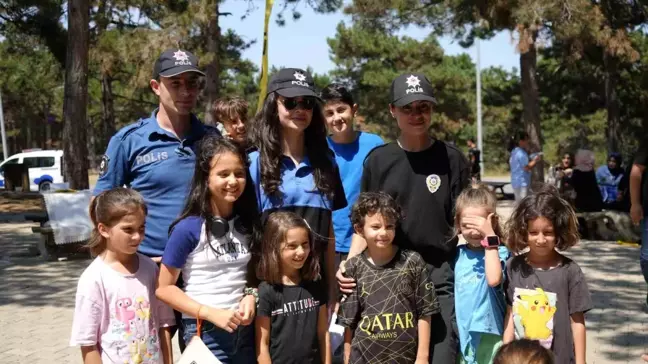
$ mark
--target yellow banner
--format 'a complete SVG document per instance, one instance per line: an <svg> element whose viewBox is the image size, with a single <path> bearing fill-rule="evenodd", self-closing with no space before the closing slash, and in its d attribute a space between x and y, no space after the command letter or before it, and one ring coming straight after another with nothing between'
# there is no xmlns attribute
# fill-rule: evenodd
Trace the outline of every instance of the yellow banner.
<svg viewBox="0 0 648 364"><path fill-rule="evenodd" d="M275 0L266 0L263 44L262 63L261 70L260 87L258 104L257 109L257 113L261 110L264 102L267 89L268 77L268 32L270 17L274 1Z"/></svg>

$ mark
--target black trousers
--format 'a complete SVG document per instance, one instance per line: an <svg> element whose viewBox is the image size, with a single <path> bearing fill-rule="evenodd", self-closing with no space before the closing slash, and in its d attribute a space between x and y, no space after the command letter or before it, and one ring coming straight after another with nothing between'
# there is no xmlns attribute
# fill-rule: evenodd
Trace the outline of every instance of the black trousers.
<svg viewBox="0 0 648 364"><path fill-rule="evenodd" d="M455 310L453 272L449 264L435 269L428 264L428 269L432 270L432 280L435 284L435 289L440 306L441 312L432 316L431 323L431 339L429 357L429 364L455 364L457 358L459 343L458 339Z"/></svg>

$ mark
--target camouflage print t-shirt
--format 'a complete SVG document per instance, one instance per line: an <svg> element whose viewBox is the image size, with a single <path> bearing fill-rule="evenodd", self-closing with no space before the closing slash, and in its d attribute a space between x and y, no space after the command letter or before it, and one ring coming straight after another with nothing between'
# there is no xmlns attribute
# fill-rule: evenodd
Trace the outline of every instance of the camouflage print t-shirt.
<svg viewBox="0 0 648 364"><path fill-rule="evenodd" d="M516 339L525 338L537 340L544 346L553 351L557 363L571 364L575 362L573 334L571 328L570 316L575 313L586 312L592 308L592 302L585 277L579 266L572 260L563 256L562 263L558 266L549 270L535 269L526 262L526 253L512 258L507 263L507 268L505 285L507 305L512 307Z"/></svg>
<svg viewBox="0 0 648 364"><path fill-rule="evenodd" d="M345 264L345 275L356 280L356 289L344 302L340 308L338 324L354 330L350 359L350 364L363 363L379 364L384 363L407 363L415 361L418 347L418 320L440 312L434 286L430 279L425 263L420 255L413 251L399 250L391 261L383 266L376 266L369 261L365 252L349 259Z"/></svg>

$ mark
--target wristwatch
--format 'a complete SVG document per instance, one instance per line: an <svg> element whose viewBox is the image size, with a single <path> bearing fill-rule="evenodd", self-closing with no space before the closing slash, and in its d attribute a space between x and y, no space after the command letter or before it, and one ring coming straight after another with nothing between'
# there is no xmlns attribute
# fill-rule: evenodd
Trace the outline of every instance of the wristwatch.
<svg viewBox="0 0 648 364"><path fill-rule="evenodd" d="M497 248L500 244L500 240L498 236L488 236L482 240L481 243L482 246L487 249L490 248Z"/></svg>
<svg viewBox="0 0 648 364"><path fill-rule="evenodd" d="M255 302L258 306L259 299L258 290L257 288L253 288L247 287L244 289L244 293L243 297L248 296L246 295L251 295L255 297Z"/></svg>

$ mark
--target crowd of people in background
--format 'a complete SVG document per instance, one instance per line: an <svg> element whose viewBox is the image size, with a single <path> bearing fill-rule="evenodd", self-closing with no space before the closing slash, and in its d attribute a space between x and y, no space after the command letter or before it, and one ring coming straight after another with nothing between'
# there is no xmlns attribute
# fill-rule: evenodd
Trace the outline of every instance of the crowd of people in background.
<svg viewBox="0 0 648 364"><path fill-rule="evenodd" d="M351 89L336 83L317 91L310 73L298 68L283 68L270 78L261 110L249 121L247 103L240 97L219 98L211 108L220 128L202 124L193 113L200 89L198 59L185 49L164 51L156 63L150 85L160 102L151 115L121 129L110 139L89 212L95 227L90 246L95 259L79 278L71 344L80 346L85 363L172 363L171 337L178 336L183 356L196 352L196 336L221 363L331 363L340 358L346 363L561 363L585 364L586 313L593 307L586 279L578 264L561 253L579 243L577 212L584 189L594 186L604 208L619 208L625 195L633 221L644 220L640 181L648 159L648 150L641 148L629 173L622 168L620 154L610 154L607 164L594 171L593 153L564 154L560 163L550 169L549 185L531 186L531 170L543 159L542 153L530 153L529 135L521 132L512 138L510 164L516 208L504 226L496 212L497 198L481 181L481 153L471 138L468 159L453 145L430 137L431 116L437 103L431 84L423 73L405 73L392 80L388 109L399 130L397 140L385 144L379 136L354 129L354 118L358 110ZM333 348L330 329L337 324L344 329L342 345ZM648 248L642 248L642 269L648 283Z"/></svg>

